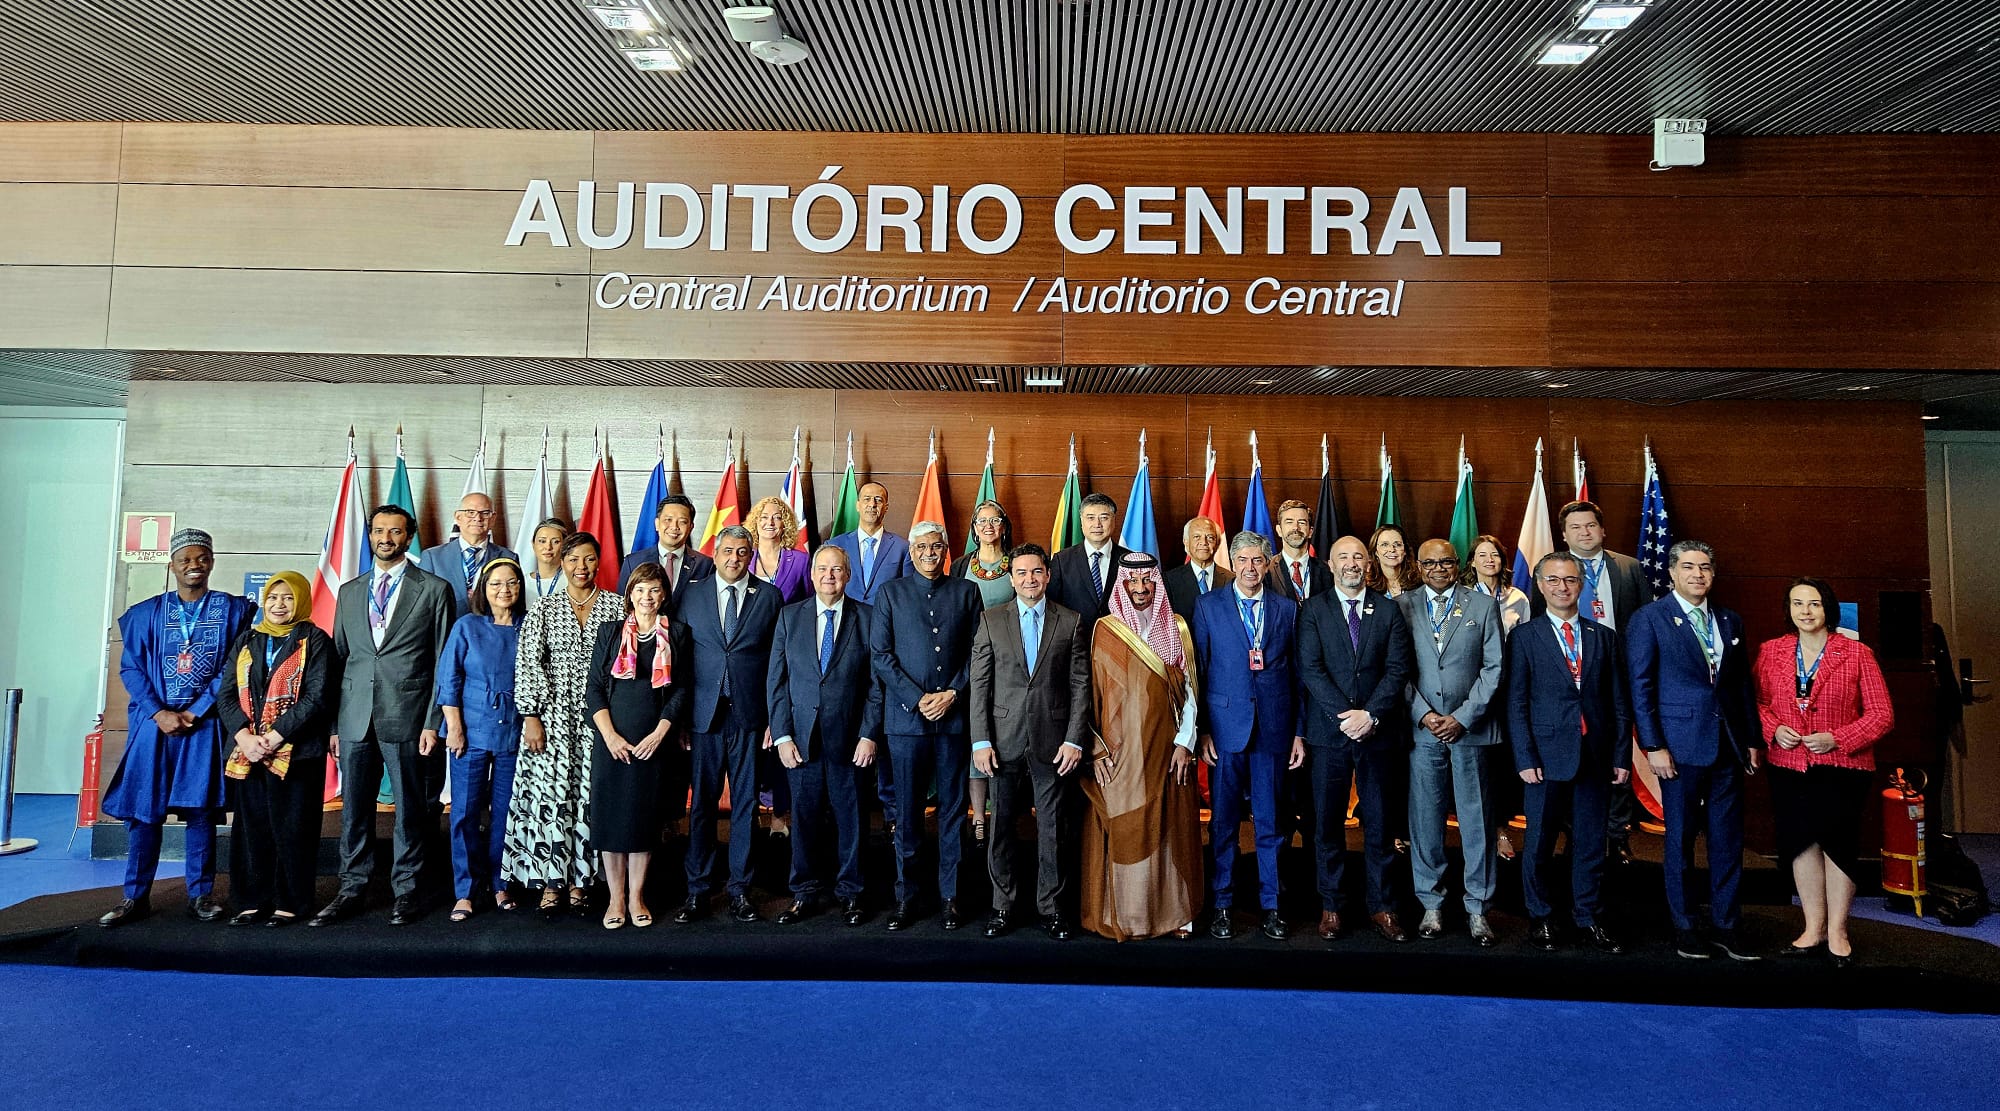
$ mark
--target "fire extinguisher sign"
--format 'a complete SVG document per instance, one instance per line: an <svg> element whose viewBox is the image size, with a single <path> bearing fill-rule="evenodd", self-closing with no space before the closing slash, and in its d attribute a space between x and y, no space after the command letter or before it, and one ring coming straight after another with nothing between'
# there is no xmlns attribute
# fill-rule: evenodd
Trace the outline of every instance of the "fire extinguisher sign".
<svg viewBox="0 0 2000 1111"><path fill-rule="evenodd" d="M121 533L120 561L129 564L166 564L169 560L168 546L175 529L175 515L170 512L124 512Z"/></svg>

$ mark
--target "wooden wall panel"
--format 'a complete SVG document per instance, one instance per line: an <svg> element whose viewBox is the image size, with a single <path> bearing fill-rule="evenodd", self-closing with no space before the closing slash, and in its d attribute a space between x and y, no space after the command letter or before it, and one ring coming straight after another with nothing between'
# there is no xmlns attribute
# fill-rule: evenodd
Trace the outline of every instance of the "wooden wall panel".
<svg viewBox="0 0 2000 1111"><path fill-rule="evenodd" d="M105 183L117 181L122 124L115 123L0 123L0 182Z"/></svg>
<svg viewBox="0 0 2000 1111"><path fill-rule="evenodd" d="M136 381L129 388L125 458L128 466L160 465L336 468L345 465L349 425L356 431L356 451L363 462L393 459L395 428L403 426L405 455L410 467L463 467L470 461L481 427L482 386L375 385ZM496 461L497 434L489 436L489 463ZM329 510L333 479L328 479L326 501ZM216 428L232 430L230 435L209 435Z"/></svg>
<svg viewBox="0 0 2000 1111"><path fill-rule="evenodd" d="M206 124L126 123L118 180L129 183L503 190L519 193L530 179L548 179L558 185L588 178L593 137L588 132L356 127L318 125L252 126Z"/></svg>
<svg viewBox="0 0 2000 1111"><path fill-rule="evenodd" d="M1880 488L1923 496L1923 436L1918 405L1904 402L1815 404L1769 401L1732 401L1720 404L1659 405L1567 398L1549 403L1550 473L1567 475L1572 441L1580 443L1592 483L1637 486L1643 481L1643 446L1652 441L1666 482L1691 477L1710 485Z"/></svg>
<svg viewBox="0 0 2000 1111"><path fill-rule="evenodd" d="M1966 197L1621 197L1550 198L1548 214L1548 252L1558 263L1552 278L1558 281L1758 281L1976 282L1992 280L2000 235L1989 200Z"/></svg>
<svg viewBox="0 0 2000 1111"><path fill-rule="evenodd" d="M502 356L576 357L585 354L585 319L582 308L589 285L580 277L333 271L255 271L172 268L121 269L113 299L109 347L142 349L360 353L464 354Z"/></svg>
<svg viewBox="0 0 2000 1111"><path fill-rule="evenodd" d="M1062 190L1064 156L1072 140L1053 135L997 134L972 137L911 134L759 132L730 133L726 142L709 132L599 132L595 134L595 182L679 181L705 193L712 184L785 184L796 193L818 180L826 166L843 167L831 180L862 196L869 184L907 184L927 193L932 185L949 185L954 196L979 183L1005 184L1022 197L1054 197Z"/></svg>
<svg viewBox="0 0 2000 1111"><path fill-rule="evenodd" d="M1550 286L1549 321L1553 361L1559 366L1683 367L1776 367L1935 370L1987 370L2000 365L2000 282L1980 283L1752 283L1567 283Z"/></svg>
<svg viewBox="0 0 2000 1111"><path fill-rule="evenodd" d="M1646 167L1652 153L1651 136L1597 135L1547 135L1547 182L1550 195L1711 196L1989 196L2000 194L2000 135L1962 135L1870 134L1747 138L1711 136L1706 140L1704 165L1654 173Z"/></svg>
<svg viewBox="0 0 2000 1111"><path fill-rule="evenodd" d="M100 348L107 345L106 330L113 269L103 266L30 266L0 265L0 346L26 348Z"/></svg>
<svg viewBox="0 0 2000 1111"><path fill-rule="evenodd" d="M1346 135L1130 135L1072 136L1065 141L1065 173L1067 183L1096 183L1116 193L1125 186L1169 184L1216 189L1239 185L1347 186L1386 196L1411 185L1441 195L1449 187L1466 187L1474 196L1539 196L1545 188L1546 137L1526 134L1350 134Z"/></svg>
<svg viewBox="0 0 2000 1111"><path fill-rule="evenodd" d="M519 201L519 192L463 190L123 185L117 192L118 263L125 266L234 267L303 270L418 271L505 273L586 273L586 251L553 248L541 237L532 237L516 248L502 245ZM573 213L574 193L562 197L566 215Z"/></svg>
<svg viewBox="0 0 2000 1111"><path fill-rule="evenodd" d="M0 264L57 265L109 265L112 261L112 244L118 198L118 187L108 184L84 184L0 183Z"/></svg>

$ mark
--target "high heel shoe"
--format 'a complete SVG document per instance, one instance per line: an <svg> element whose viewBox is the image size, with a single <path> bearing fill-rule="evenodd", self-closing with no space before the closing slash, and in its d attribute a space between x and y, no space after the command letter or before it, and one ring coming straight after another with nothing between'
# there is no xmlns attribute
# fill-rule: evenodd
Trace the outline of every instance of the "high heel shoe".
<svg viewBox="0 0 2000 1111"><path fill-rule="evenodd" d="M548 887L543 889L537 908L542 917L546 920L552 921L559 915L561 907L561 893L559 888L553 887Z"/></svg>

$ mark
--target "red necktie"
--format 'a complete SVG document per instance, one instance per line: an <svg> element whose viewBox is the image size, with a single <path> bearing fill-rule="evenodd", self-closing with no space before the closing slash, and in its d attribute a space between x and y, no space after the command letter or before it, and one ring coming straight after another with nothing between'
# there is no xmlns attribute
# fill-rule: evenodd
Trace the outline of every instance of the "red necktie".
<svg viewBox="0 0 2000 1111"><path fill-rule="evenodd" d="M1302 596L1304 593L1304 586L1301 568L1301 564L1294 562L1291 564L1292 576L1292 580L1295 587L1295 592Z"/></svg>
<svg viewBox="0 0 2000 1111"><path fill-rule="evenodd" d="M1561 626L1566 646L1566 660L1572 675L1573 683L1580 691L1581 676L1580 654L1573 626L1568 622L1562 622ZM1580 733L1587 733L1587 719L1580 713Z"/></svg>

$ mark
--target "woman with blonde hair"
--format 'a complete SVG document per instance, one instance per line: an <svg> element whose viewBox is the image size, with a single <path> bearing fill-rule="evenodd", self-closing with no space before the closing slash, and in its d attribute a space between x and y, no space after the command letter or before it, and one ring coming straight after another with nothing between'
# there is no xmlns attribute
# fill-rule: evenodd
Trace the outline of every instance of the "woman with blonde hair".
<svg viewBox="0 0 2000 1111"><path fill-rule="evenodd" d="M760 500L751 508L750 525L755 540L750 573L772 583L788 605L809 593L809 556L795 545L801 526L789 505L782 498L771 496Z"/></svg>

